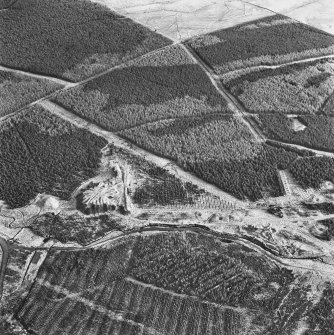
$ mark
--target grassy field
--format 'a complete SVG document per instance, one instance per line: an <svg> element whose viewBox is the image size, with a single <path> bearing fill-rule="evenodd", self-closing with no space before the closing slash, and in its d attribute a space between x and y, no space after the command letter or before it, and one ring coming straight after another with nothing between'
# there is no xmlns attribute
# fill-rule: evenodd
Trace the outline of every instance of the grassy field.
<svg viewBox="0 0 334 335"><path fill-rule="evenodd" d="M253 66L278 64L291 61L334 53L334 37L327 33L297 22L287 17L280 15L275 15L255 21L246 23L230 28L213 32L190 40L187 44L196 51L200 57L212 67L216 73L220 74L234 70Z"/></svg>
<svg viewBox="0 0 334 335"><path fill-rule="evenodd" d="M138 24L111 11L107 7L85 0L33 0L29 1L20 1L14 6L7 10L0 13L0 28L3 46L0 51L1 64L33 72L56 76L73 81L78 81L153 50L171 44L170 40Z"/></svg>
<svg viewBox="0 0 334 335"><path fill-rule="evenodd" d="M70 110L76 114L105 128L115 131L158 120L184 116L203 115L214 113L230 113L225 101L218 93L202 69L197 65L193 64L181 47L176 46L161 52L157 55L150 56L141 61L133 63L128 67L115 70L82 86L68 90L59 94L54 98L55 102Z"/></svg>
<svg viewBox="0 0 334 335"><path fill-rule="evenodd" d="M330 59L286 66L276 69L267 69L250 72L246 70L235 73L223 75L222 82L230 91L233 95L237 97L249 112L254 113L275 113L280 112L286 114L315 114L321 111L323 105L333 92L334 78L334 61Z"/></svg>
<svg viewBox="0 0 334 335"><path fill-rule="evenodd" d="M12 208L24 206L39 193L47 193L67 199L70 194L85 180L95 175L99 166L101 155L101 149L107 144L105 140L85 130L79 129L65 121L44 111L42 107L34 106L8 119L1 124L0 133L1 160L0 165L0 199L5 201Z"/></svg>
<svg viewBox="0 0 334 335"><path fill-rule="evenodd" d="M334 143L333 136L334 120L333 118L321 115L302 115L295 118L289 118L282 114L261 114L253 118L259 125L266 136L271 139L293 144L301 145L309 148L327 151L334 152ZM307 128L299 131L294 131L294 120L297 120Z"/></svg>
<svg viewBox="0 0 334 335"><path fill-rule="evenodd" d="M27 76L15 74L14 73L2 71L0 69L0 117L13 112L20 108L24 107L25 105L51 93L58 89L60 89L62 86L51 81L38 79Z"/></svg>
<svg viewBox="0 0 334 335"><path fill-rule="evenodd" d="M212 237L196 233L162 233L134 238L125 238L109 249L77 251L51 251L38 274L38 278L21 306L16 313L18 320L29 330L38 335L67 334L76 334L80 330L90 334L149 334L156 332L160 334L195 335L212 334L239 335L262 331L274 334L279 330L292 333L310 305L306 297L308 287L295 287L295 277L291 271L273 264L269 259L248 248L232 243L224 243Z"/></svg>
<svg viewBox="0 0 334 335"><path fill-rule="evenodd" d="M281 195L283 191L276 169L285 169L298 155L294 152L281 148L277 148L263 144L255 143L249 130L233 116L221 116L217 115L209 117L177 119L154 123L119 132L121 136L150 151L176 161L179 166L205 180L242 199L248 198L254 200L261 198L267 194L275 196Z"/></svg>

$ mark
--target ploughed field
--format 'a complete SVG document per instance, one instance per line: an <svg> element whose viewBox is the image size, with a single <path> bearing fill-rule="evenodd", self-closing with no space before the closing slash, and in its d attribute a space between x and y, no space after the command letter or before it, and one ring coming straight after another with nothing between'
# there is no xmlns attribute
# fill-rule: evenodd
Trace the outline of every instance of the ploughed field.
<svg viewBox="0 0 334 335"><path fill-rule="evenodd" d="M297 329L300 321L306 319L310 325L310 330L325 329L332 320L332 315L327 315L323 321L316 312L327 304L328 291L333 296L331 285L317 304L309 301L310 288L300 282L298 276L251 249L232 243L222 242L213 237L201 233L158 233L145 236L122 238L111 249L100 249L80 251L51 251L46 259L30 292L17 311L16 316L25 327L36 334L77 334L81 332L92 334L149 334L156 331L162 334L249 334L254 332L276 334L282 333L291 334Z"/></svg>
<svg viewBox="0 0 334 335"><path fill-rule="evenodd" d="M326 55L334 54L334 36L307 25L302 24L282 15L274 15L261 19L245 23L226 29L220 30L187 40L187 45L194 49L197 54L218 74L224 73L235 70L254 66L280 64L302 59Z"/></svg>

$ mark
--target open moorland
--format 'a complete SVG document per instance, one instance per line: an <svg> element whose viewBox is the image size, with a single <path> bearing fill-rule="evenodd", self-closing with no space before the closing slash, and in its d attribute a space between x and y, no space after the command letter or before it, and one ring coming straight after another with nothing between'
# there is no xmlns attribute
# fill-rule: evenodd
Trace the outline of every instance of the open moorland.
<svg viewBox="0 0 334 335"><path fill-rule="evenodd" d="M222 76L222 84L227 87L232 94L237 97L247 110L252 113L275 113L280 112L286 114L316 114L322 112L322 106L333 93L334 77L334 64L332 59L283 66L273 69L259 69L252 71L246 70L233 73Z"/></svg>
<svg viewBox="0 0 334 335"><path fill-rule="evenodd" d="M171 43L169 39L157 34L127 18L113 12L104 6L85 0L36 0L32 1L19 1L7 10L0 12L0 30L2 34L2 46L0 52L0 64L36 73L44 74L62 78L72 81L79 81L114 66Z"/></svg>
<svg viewBox="0 0 334 335"><path fill-rule="evenodd" d="M62 87L60 84L52 82L53 81L44 80L0 70L0 117L13 112L20 108L25 106L29 103L39 99L53 92Z"/></svg>
<svg viewBox="0 0 334 335"><path fill-rule="evenodd" d="M327 322L333 322L330 314L324 320L319 318L317 311L328 304L327 293L333 290L329 284L318 303L314 304L306 297L312 295L311 289L291 271L274 263L266 257L251 249L232 243L225 243L208 236L190 232L185 234L177 233L163 233L122 240L109 249L78 251L52 251L46 259L31 290L16 314L20 322L29 330L36 334L75 334L82 328L92 334L150 334L155 331L164 334L235 334L265 333L272 334L290 334L298 329L302 319L310 320L310 331L328 328Z"/></svg>
<svg viewBox="0 0 334 335"><path fill-rule="evenodd" d="M20 207L26 204L39 193L46 193L65 198L84 180L94 175L98 169L101 156L101 149L107 144L104 139L81 129L76 128L71 124L46 112L40 107L34 106L8 119L1 124L0 135L1 156L0 171L1 176L0 183L0 198L11 207Z"/></svg>
<svg viewBox="0 0 334 335"><path fill-rule="evenodd" d="M229 71L261 65L272 65L285 63L301 59L334 54L334 36L306 25L302 24L282 15L274 15L265 18L235 26L224 30L220 30L191 39L187 43L204 61L212 67L217 74L221 74Z"/></svg>
<svg viewBox="0 0 334 335"><path fill-rule="evenodd" d="M225 100L218 93L203 70L189 58L184 49L178 46L174 46L151 56L147 57L126 67L120 68L78 87L72 88L55 96L54 101L78 115L109 130L116 131L158 120L179 117L210 114L215 113L230 113Z"/></svg>

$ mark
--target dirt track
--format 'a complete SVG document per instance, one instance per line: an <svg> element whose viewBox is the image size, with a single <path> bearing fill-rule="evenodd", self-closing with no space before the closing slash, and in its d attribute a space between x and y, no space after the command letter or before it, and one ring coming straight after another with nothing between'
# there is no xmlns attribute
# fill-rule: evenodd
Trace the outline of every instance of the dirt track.
<svg viewBox="0 0 334 335"><path fill-rule="evenodd" d="M52 113L78 126L86 129L97 135L104 137L107 141L127 150L134 155L139 155L159 166L165 168L168 172L185 181L188 181L209 192L228 202L232 203L241 208L245 208L245 203L232 196L213 185L204 181L192 174L183 170L173 162L167 159L158 156L130 143L111 132L107 131L96 125L83 119L69 111L50 101L46 100L39 104Z"/></svg>
<svg viewBox="0 0 334 335"><path fill-rule="evenodd" d="M2 250L1 264L0 271L0 301L1 301L3 290L3 285L5 274L7 264L9 255L8 244L7 246L7 241L1 237L0 238L0 246Z"/></svg>

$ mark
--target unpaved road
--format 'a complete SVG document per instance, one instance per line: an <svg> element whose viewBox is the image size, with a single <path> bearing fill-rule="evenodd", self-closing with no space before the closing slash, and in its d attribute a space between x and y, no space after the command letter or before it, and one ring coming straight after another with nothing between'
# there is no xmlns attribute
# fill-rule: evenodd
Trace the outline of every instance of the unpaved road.
<svg viewBox="0 0 334 335"><path fill-rule="evenodd" d="M94 242L86 246L78 247L51 247L54 249L66 251L85 250L91 248L97 248L105 246L118 239L128 236L138 236L141 234L158 232L181 232L188 231L211 236L218 238L223 242L228 243L234 242L248 247L264 255L283 266L294 269L300 269L310 271L315 271L332 277L334 273L334 265L330 264L324 263L319 259L315 257L311 258L290 258L276 255L271 250L253 242L243 237L219 232L213 230L208 227L196 225L197 226L182 226L163 224L159 225L149 226L138 228L125 232L122 234L106 239L102 241Z"/></svg>
<svg viewBox="0 0 334 335"><path fill-rule="evenodd" d="M147 160L165 169L172 174L185 181L188 181L209 192L217 196L222 200L231 203L240 208L245 208L245 203L227 193L226 193L219 188L201 179L190 173L183 170L173 162L169 160L156 155L130 143L118 136L90 122L85 120L71 112L48 100L44 100L39 104L52 113L72 123L77 126L88 130L97 135L101 136L111 143L127 150L132 154L141 156Z"/></svg>
<svg viewBox="0 0 334 335"><path fill-rule="evenodd" d="M9 72L16 74L34 78L42 80L52 81L67 88L73 87L75 84L69 81L68 81L54 77L45 75L41 75L26 71L8 67L0 64L0 71Z"/></svg>
<svg viewBox="0 0 334 335"><path fill-rule="evenodd" d="M7 242L4 238L0 237L0 246L2 250L1 264L0 271L0 303L1 301L3 290L3 285L5 274L7 264L9 255L9 249L7 243Z"/></svg>
<svg viewBox="0 0 334 335"><path fill-rule="evenodd" d="M227 101L228 105L241 122L245 124L245 125L253 135L255 140L258 142L262 142L266 140L259 132L255 130L248 120L242 116L247 115L247 111L244 108L223 86L220 81L219 77L213 73L212 69L201 59L195 51L188 47L183 44L180 44L188 54L195 62L197 64L203 69L217 90L223 98Z"/></svg>
<svg viewBox="0 0 334 335"><path fill-rule="evenodd" d="M248 66L242 69L230 70L232 71L225 72L230 74L232 73L238 75L238 73L242 74L246 69L247 73L249 71L253 71L269 69L276 69L291 65L305 63L311 62L319 60L328 59L334 58L334 54L329 54L331 55L326 55L308 58L303 59L274 65L264 65ZM220 78L224 77L224 73L220 75L215 75L219 78Z"/></svg>

